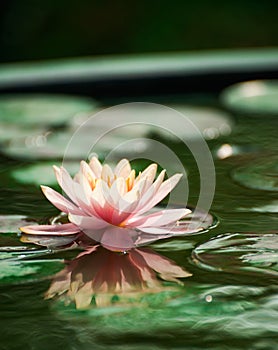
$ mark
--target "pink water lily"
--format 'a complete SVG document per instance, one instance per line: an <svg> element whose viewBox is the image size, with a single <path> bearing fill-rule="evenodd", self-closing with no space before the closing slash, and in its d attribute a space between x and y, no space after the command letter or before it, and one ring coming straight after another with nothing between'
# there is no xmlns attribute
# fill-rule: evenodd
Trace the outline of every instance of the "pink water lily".
<svg viewBox="0 0 278 350"><path fill-rule="evenodd" d="M41 186L43 192L49 201L60 210L68 215L69 223L57 225L39 225L22 227L21 231L28 234L65 236L77 234L81 231L91 238L109 248L117 250L124 250L132 248L138 245L148 243L148 235L151 241L164 237L170 234L172 227L175 232L177 221L191 212L188 208L168 209L150 212L160 201L166 197L177 184L182 175L176 174L164 181L166 171L164 169L156 178L157 164L151 164L137 177L128 160L124 159L117 164L114 170L107 164L102 165L97 158L93 157L89 163L81 160L80 169L73 179L63 167L54 167L57 180L65 195L65 196L46 186Z"/></svg>

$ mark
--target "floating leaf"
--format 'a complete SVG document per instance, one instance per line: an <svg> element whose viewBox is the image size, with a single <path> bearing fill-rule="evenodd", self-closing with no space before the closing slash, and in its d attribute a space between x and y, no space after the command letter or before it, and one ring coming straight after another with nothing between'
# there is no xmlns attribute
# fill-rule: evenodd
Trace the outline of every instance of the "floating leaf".
<svg viewBox="0 0 278 350"><path fill-rule="evenodd" d="M9 156L34 159L62 159L65 155L69 159L85 159L93 153L103 155L113 150L113 156L117 158L139 156L144 156L146 151L151 150L154 145L150 136L154 133L162 137L180 142L181 139L188 140L194 140L213 139L227 135L231 132L233 124L228 114L217 109L179 105L174 105L170 108L157 104L143 103L124 104L121 108L114 107L106 109L92 116L85 113L79 118L73 118L71 126L62 131L56 131L43 136L39 134L27 143L25 139L16 139L4 148L4 152Z"/></svg>
<svg viewBox="0 0 278 350"><path fill-rule="evenodd" d="M0 215L0 233L14 233L19 232L19 227L27 225L34 224L34 220L29 220L26 216L20 215Z"/></svg>
<svg viewBox="0 0 278 350"><path fill-rule="evenodd" d="M63 260L56 259L54 260L29 260L31 261L23 260L0 260L0 284L14 284L29 283L34 281L38 281L52 276L64 267Z"/></svg>
<svg viewBox="0 0 278 350"><path fill-rule="evenodd" d="M231 175L234 180L238 183L246 187L254 189L269 191L278 191L278 156L271 156L273 157L260 158L235 169L234 170Z"/></svg>
<svg viewBox="0 0 278 350"><path fill-rule="evenodd" d="M264 274L278 277L278 234L273 233L267 234L237 233L227 234L218 236L196 247L192 254L192 259L194 263L201 267L209 270L243 274Z"/></svg>
<svg viewBox="0 0 278 350"><path fill-rule="evenodd" d="M224 106L234 111L243 113L248 114L252 116L261 115L278 115L278 80L257 80L253 81L245 82L233 85L225 89L221 94L220 98Z"/></svg>
<svg viewBox="0 0 278 350"><path fill-rule="evenodd" d="M34 164L16 169L11 171L11 175L16 181L27 184L32 184L40 186L41 184L48 185L52 185L57 183L57 181L53 169L53 165L61 166L61 163L57 162L45 162L43 163ZM70 174L73 175L78 172L79 168L79 162L62 162L63 166L66 167Z"/></svg>
<svg viewBox="0 0 278 350"><path fill-rule="evenodd" d="M90 112L94 110L96 105L95 101L88 98L64 95L36 94L21 95L17 94L18 95L5 95L0 98L0 121L10 123L28 125L59 125L67 122L77 114L83 112Z"/></svg>

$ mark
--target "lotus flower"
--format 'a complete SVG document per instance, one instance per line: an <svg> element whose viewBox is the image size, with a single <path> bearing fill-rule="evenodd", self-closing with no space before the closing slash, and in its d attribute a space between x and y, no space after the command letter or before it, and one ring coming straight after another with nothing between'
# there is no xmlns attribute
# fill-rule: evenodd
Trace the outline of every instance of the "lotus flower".
<svg viewBox="0 0 278 350"><path fill-rule="evenodd" d="M52 283L45 296L48 299L58 296L66 302L74 301L78 309L89 307L94 296L96 306L103 306L111 303L111 299L116 295L124 301L128 296L128 300L135 299L143 293L148 292L157 292L165 289L160 279L157 278L157 274L163 280L182 284L178 278L184 278L192 275L177 265L171 260L147 248L142 248L132 249L127 253L121 254L107 250L99 245L95 245L80 254L74 259L68 263L67 267L54 276Z"/></svg>
<svg viewBox="0 0 278 350"><path fill-rule="evenodd" d="M176 174L164 181L165 169L155 179L157 171L157 164L152 164L137 176L131 168L129 161L124 159L119 162L113 171L110 166L106 164L102 165L97 158L93 157L89 163L81 160L80 169L73 179L63 167L54 167L58 183L64 192L65 196L46 186L41 186L43 192L49 201L60 210L68 215L69 223L54 225L26 226L21 228L21 231L28 234L65 236L77 234L82 232L109 249L116 250L126 250L165 237L169 237L171 231L179 230L176 226L178 220L191 212L188 208L169 209L150 212L160 201L166 197L179 181L182 175Z"/></svg>

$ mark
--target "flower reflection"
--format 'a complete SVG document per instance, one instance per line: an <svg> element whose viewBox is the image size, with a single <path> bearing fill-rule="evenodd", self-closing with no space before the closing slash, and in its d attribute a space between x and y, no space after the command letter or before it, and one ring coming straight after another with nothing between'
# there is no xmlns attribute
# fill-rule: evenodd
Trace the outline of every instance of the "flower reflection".
<svg viewBox="0 0 278 350"><path fill-rule="evenodd" d="M108 164L102 165L97 158L93 157L89 163L82 161L80 165L80 170L73 179L64 168L54 167L57 179L67 198L47 186L41 186L45 196L59 209L68 215L69 223L58 225L25 226L20 229L26 234L45 235L70 236L82 232L109 249L120 251L126 250L162 238L169 237L170 233L175 234L182 232L185 228L179 228L176 222L192 211L186 208L175 208L150 212L161 200L165 198L176 185L181 178L181 174L176 174L164 181L166 170L162 171L155 180L157 169L157 164L152 164L137 176L131 168L129 161L125 159L121 160L113 171Z"/></svg>
<svg viewBox="0 0 278 350"><path fill-rule="evenodd" d="M58 273L53 279L50 287L46 293L45 298L50 299L58 297L68 304L73 301L78 309L88 308L92 304L96 304L96 306L103 306L111 303L117 298L120 300L131 300L147 292L150 293L161 291L166 288L163 284L163 280L180 284L183 283L178 279L191 276L191 274L177 265L171 260L159 254L148 248L138 248L132 249L125 253L113 252L104 248L100 245L95 245L80 254L73 260L68 262L67 267Z"/></svg>

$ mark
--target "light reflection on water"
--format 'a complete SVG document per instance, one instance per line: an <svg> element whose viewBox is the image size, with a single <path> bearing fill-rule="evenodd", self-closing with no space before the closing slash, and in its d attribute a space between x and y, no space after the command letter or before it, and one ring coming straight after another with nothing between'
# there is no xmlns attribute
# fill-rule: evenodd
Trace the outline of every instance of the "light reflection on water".
<svg viewBox="0 0 278 350"><path fill-rule="evenodd" d="M275 207L277 199L277 191L267 191L235 181L231 175L238 168L242 169L256 159L258 154L272 154L278 150L278 140L272 122L267 124L265 119L247 119L241 118L234 127L233 134L208 142L211 150L220 149L223 145L248 145L248 152L239 152L215 161L217 176L217 186L212 211L220 222L218 226L203 234L182 238L165 240L153 244L153 249L194 275L183 280L184 286L165 285L154 293L141 293L134 303L116 301L99 308L91 307L86 310L77 310L73 302L67 306L57 298L45 300L45 292L51 290L51 280L41 280L39 273L31 283L22 271L13 285L0 279L1 341L1 349L24 349L49 349L50 343L52 349L101 349L105 348L122 349L163 349L167 348L186 349L275 349L278 341L278 313L277 280L263 272L244 275L221 271L221 259L219 260L220 268L213 271L206 270L191 259L192 250L213 237L230 232L254 232L260 235L277 231L277 210L266 210L271 205ZM13 162L2 158L1 177L3 188L0 194L1 215L23 215L35 221L44 221L58 213L43 197L37 188L30 183L24 185L15 177L16 169L21 169L22 162L18 161ZM41 248L20 242L14 229L6 229L2 227L1 231L15 232L11 234L1 233L2 242L1 247L15 246L41 250ZM194 170L189 172L190 194L190 202L194 205L198 192L198 185ZM48 260L65 258L71 260L80 254L80 250L60 252L45 256ZM192 159L177 144L173 145L187 167L191 168ZM51 279L57 271L55 267L51 272ZM64 266L61 262L58 270L63 270ZM46 277L47 271L41 277Z"/></svg>

